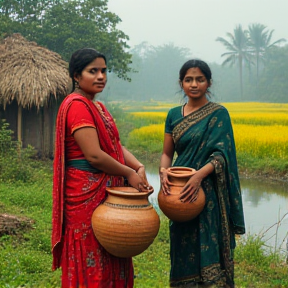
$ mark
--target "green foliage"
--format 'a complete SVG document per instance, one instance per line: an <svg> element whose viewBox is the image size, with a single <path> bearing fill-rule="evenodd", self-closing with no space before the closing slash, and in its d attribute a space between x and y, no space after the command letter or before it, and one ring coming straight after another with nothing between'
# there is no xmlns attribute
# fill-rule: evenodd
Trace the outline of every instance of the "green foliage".
<svg viewBox="0 0 288 288"><path fill-rule="evenodd" d="M163 146L164 128L163 124L157 125L152 125L141 127L143 128L136 129L129 133L127 141L127 148L135 154L139 158L144 158L145 160L150 159L150 163L154 163L158 168L160 159ZM146 136L149 135L149 137Z"/></svg>
<svg viewBox="0 0 288 288"><path fill-rule="evenodd" d="M127 43L128 35L115 27L122 21L117 15L108 11L107 4L108 0L77 0L67 1L63 0L55 1L50 0L2 1L0 3L0 17L1 23L0 36L4 37L14 33L19 33L29 40L35 41L39 45L46 47L51 50L60 54L64 60L68 61L72 53L78 49L86 47L95 48L106 55L109 69L114 72L117 76L126 80L128 79L127 74L130 70L131 56L127 51L129 47Z"/></svg>
<svg viewBox="0 0 288 288"><path fill-rule="evenodd" d="M32 146L28 146L26 149L21 148L21 144L17 141L13 141L12 137L13 131L9 129L9 124L4 120L0 120L0 181L11 182L19 181L26 182L33 182L34 171L33 166L39 166L39 162L34 161L30 158L36 155L36 151Z"/></svg>
<svg viewBox="0 0 288 288"><path fill-rule="evenodd" d="M5 212L11 214L22 216L24 215L34 221L33 229L21 235L6 236L0 237L0 288L4 284L11 285L7 287L60 287L60 270L52 274L51 267L51 215L52 201L51 197L52 185L52 180L51 169L45 172L44 166L40 174L38 169L32 169L37 176L34 184L21 182L0 184L0 198ZM52 164L50 161L50 168Z"/></svg>
<svg viewBox="0 0 288 288"><path fill-rule="evenodd" d="M241 95L240 100L245 100L243 97L245 92L243 87L244 86L244 75L248 76L248 83L250 90L245 93L251 98L251 94L261 98L261 94L259 91L259 79L261 72L265 66L269 51L278 46L276 45L287 41L283 38L279 39L271 43L274 30L269 31L265 25L258 23L254 23L249 25L248 29L243 29L241 24L237 25L232 33L227 33L228 40L222 37L215 39L224 45L228 52L223 53L221 56L226 58L221 65L229 64L233 67L236 63L239 70L240 96ZM279 102L283 101L282 99L277 101L268 96L269 102ZM254 74L251 70L254 65L256 68ZM274 82L269 78L269 84ZM276 81L278 86L282 81ZM287 64L287 61L283 61L282 57L282 62ZM285 70L280 69L283 73ZM281 93L284 97L285 93ZM283 102L287 102L287 100Z"/></svg>
<svg viewBox="0 0 288 288"><path fill-rule="evenodd" d="M18 23L14 23L14 21L9 18L9 16L1 14L0 15L0 24L1 22L0 29L0 39L3 38L4 38L14 33L14 32L16 28L15 26L19 27L18 28L17 31L20 28Z"/></svg>
<svg viewBox="0 0 288 288"><path fill-rule="evenodd" d="M271 177L275 177L275 179L283 177L284 178L287 173L288 169L288 165L286 161L282 159L270 157L269 155L265 155L261 158L255 156L244 152L238 152L237 155L238 166L240 172L246 175L257 175L262 176L266 175Z"/></svg>
<svg viewBox="0 0 288 288"><path fill-rule="evenodd" d="M245 238L241 238L238 242L238 246L236 249L235 257L236 287L262 288L271 288L273 287L278 288L287 287L288 283L287 277L284 275L288 272L287 265L284 260L284 257L279 254L269 252L265 246L265 242L258 236L254 235L249 235Z"/></svg>
<svg viewBox="0 0 288 288"><path fill-rule="evenodd" d="M15 251L15 246L12 239L2 240L0 237L0 242L5 248L1 250L1 256L2 260L0 264L0 283L8 283L11 285L15 285L16 288L19 285L23 285L23 283L29 283L31 280L31 276L34 275L34 279L38 281L43 277L43 273L47 268L47 262L50 263L50 256L47 254L39 253L39 251L35 250L34 251L22 246L23 248Z"/></svg>
<svg viewBox="0 0 288 288"><path fill-rule="evenodd" d="M283 103L288 103L288 97L287 93L288 89L288 81L287 83L288 75L288 44L284 47L278 48L273 48L268 54L265 68L262 72L259 79L259 96L262 101L278 102Z"/></svg>
<svg viewBox="0 0 288 288"><path fill-rule="evenodd" d="M139 121L139 117L135 117L129 113L125 113L124 109L120 105L119 103L109 103L106 107L112 115L117 126L119 133L122 145L128 148L138 158L149 162L157 165L158 166L162 148L162 140L160 141L157 133L155 140L151 139L152 135L148 138L144 135L135 134L135 129L144 126L151 124L151 120L147 118L143 118Z"/></svg>
<svg viewBox="0 0 288 288"><path fill-rule="evenodd" d="M128 136L130 132L131 131L136 128L133 122L129 121L129 115L126 113L118 102L114 103L111 102L106 105L106 107L113 117L114 120L118 129L122 145L126 146Z"/></svg>
<svg viewBox="0 0 288 288"><path fill-rule="evenodd" d="M221 37L217 37L216 41L218 41L224 45L228 51L220 55L227 58L223 61L222 65L228 64L231 66L237 64L239 71L240 94L241 100L243 99L243 62L249 62L250 52L248 49L248 38L247 31L242 28L242 25L238 24L234 29L233 33L227 33L227 37L231 40L229 41Z"/></svg>

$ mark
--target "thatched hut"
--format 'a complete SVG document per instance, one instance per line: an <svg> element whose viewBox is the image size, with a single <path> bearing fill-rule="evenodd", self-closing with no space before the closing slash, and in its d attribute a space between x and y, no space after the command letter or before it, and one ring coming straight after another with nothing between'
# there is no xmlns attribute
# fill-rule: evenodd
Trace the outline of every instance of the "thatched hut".
<svg viewBox="0 0 288 288"><path fill-rule="evenodd" d="M15 140L20 141L25 148L29 145L35 147L41 157L51 157L53 154L55 120L59 106L67 92L69 84L68 65L58 54L39 46L34 42L27 41L24 37L19 34L15 34L4 39L0 44L0 119L6 119L10 125L10 129L14 131Z"/></svg>

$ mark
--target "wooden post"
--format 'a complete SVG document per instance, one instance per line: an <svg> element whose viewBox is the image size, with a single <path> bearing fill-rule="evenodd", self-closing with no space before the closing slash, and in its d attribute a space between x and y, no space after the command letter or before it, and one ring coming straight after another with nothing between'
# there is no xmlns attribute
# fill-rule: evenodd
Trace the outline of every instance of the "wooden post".
<svg viewBox="0 0 288 288"><path fill-rule="evenodd" d="M18 107L18 111L17 126L17 139L21 147L22 147L22 107L19 103Z"/></svg>
<svg viewBox="0 0 288 288"><path fill-rule="evenodd" d="M19 103L18 108L17 125L17 137L18 143L17 142L18 157L19 162L21 158L22 139L22 107Z"/></svg>

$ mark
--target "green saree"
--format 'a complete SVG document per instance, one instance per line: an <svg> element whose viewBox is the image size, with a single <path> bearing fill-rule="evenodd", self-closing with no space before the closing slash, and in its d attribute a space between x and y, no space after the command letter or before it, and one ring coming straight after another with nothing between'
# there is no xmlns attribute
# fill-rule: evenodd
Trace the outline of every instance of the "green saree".
<svg viewBox="0 0 288 288"><path fill-rule="evenodd" d="M210 162L215 166L214 172L204 179L201 184L206 196L206 203L204 209L198 217L188 222L180 223L170 221L170 256L171 260L170 287L191 287L197 283L206 284L213 284L217 287L234 287L234 276L233 251L236 245L235 234L244 234L245 230L241 191L239 181L233 132L228 111L222 106L213 102L209 102L198 110L184 117L182 115L182 105L170 110L167 116L165 128L165 133L172 134L177 157L172 166L184 166L199 169Z"/></svg>

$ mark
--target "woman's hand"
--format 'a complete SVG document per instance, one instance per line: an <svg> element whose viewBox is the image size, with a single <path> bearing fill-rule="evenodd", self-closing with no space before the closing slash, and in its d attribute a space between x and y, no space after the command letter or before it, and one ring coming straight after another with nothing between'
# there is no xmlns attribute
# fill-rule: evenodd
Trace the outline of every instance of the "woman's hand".
<svg viewBox="0 0 288 288"><path fill-rule="evenodd" d="M131 169L131 172L128 174L127 179L130 185L136 189L140 192L141 192L153 189L152 187L148 189L147 185L143 178L137 173L136 172L135 170Z"/></svg>
<svg viewBox="0 0 288 288"><path fill-rule="evenodd" d="M184 187L180 194L181 194L180 198L181 202L191 202L191 203L197 200L199 190L201 186L202 179L199 174L197 176L197 170L194 175L192 175Z"/></svg>
<svg viewBox="0 0 288 288"><path fill-rule="evenodd" d="M142 165L136 170L138 171L136 171L139 176L143 179L144 183L146 186L146 190L152 190L153 188L148 182L146 175L145 169L144 165Z"/></svg>
<svg viewBox="0 0 288 288"><path fill-rule="evenodd" d="M159 170L160 182L161 182L162 190L163 194L167 196L168 195L170 194L169 182L168 178L167 169L163 168L162 166Z"/></svg>

